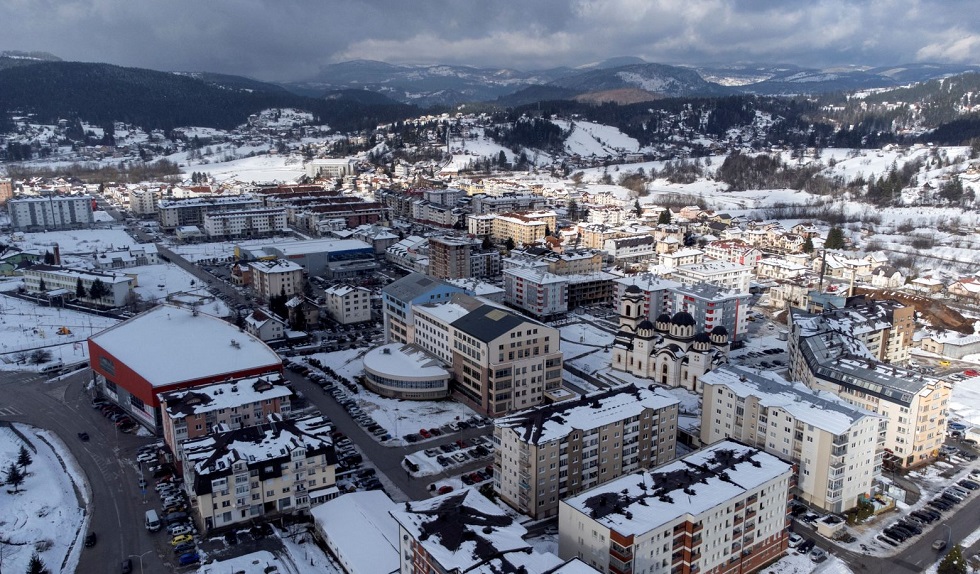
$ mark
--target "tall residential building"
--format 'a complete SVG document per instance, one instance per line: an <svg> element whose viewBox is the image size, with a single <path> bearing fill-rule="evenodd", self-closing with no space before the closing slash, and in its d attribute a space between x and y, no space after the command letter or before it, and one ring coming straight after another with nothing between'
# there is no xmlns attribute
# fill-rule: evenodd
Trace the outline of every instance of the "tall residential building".
<svg viewBox="0 0 980 574"><path fill-rule="evenodd" d="M413 306L419 304L448 301L452 294L465 292L464 288L447 283L420 273L412 273L382 288L382 306L384 321L385 341L407 343L413 341L415 324L413 314Z"/></svg>
<svg viewBox="0 0 980 574"><path fill-rule="evenodd" d="M559 556L564 559L578 558L601 572L615 574L650 573L704 573L733 574L753 571L777 559L787 548L787 514L788 498L793 479L792 465L762 451L730 440L722 441L656 469L628 475L562 501L559 510Z"/></svg>
<svg viewBox="0 0 980 574"><path fill-rule="evenodd" d="M724 261L713 261L686 265L681 265L673 269L671 274L674 279L687 283L709 283L727 289L733 289L739 292L748 293L750 281L753 275L753 267Z"/></svg>
<svg viewBox="0 0 980 574"><path fill-rule="evenodd" d="M185 226L203 226L206 214L223 211L232 211L262 208L262 201L250 195L240 195L238 196L215 196L180 199L160 200L157 205L157 214L161 227L166 230L171 230Z"/></svg>
<svg viewBox="0 0 980 574"><path fill-rule="evenodd" d="M267 420L270 414L281 414L288 418L291 411L290 397L294 394L286 385L281 373L270 373L264 376L239 379L162 393L159 395L162 417L162 433L165 442L179 460L183 441L207 436L218 424L229 430L261 424Z"/></svg>
<svg viewBox="0 0 980 574"><path fill-rule="evenodd" d="M679 400L657 387L647 388L627 385L565 401L545 405L510 415L495 422L493 439L497 446L494 455L494 486L503 501L523 514L539 519L557 514L559 500L634 471L666 463L674 458Z"/></svg>
<svg viewBox="0 0 980 574"><path fill-rule="evenodd" d="M882 362L871 352L863 339L862 329L842 328L839 317L810 314L793 308L789 315L791 332L788 343L789 368L792 379L802 381L813 389L830 392L859 407L885 416L888 420L884 463L907 468L925 464L936 458L945 438L951 391L951 383L917 371Z"/></svg>
<svg viewBox="0 0 980 574"><path fill-rule="evenodd" d="M12 229L20 231L38 231L87 227L91 226L94 222L93 207L93 198L87 195L77 196L62 196L56 195L52 192L46 192L50 194L43 197L23 197L11 199L7 202Z"/></svg>
<svg viewBox="0 0 980 574"><path fill-rule="evenodd" d="M204 214L203 229L208 238L232 239L265 237L288 231L286 212L285 208L256 208L252 209L224 211Z"/></svg>
<svg viewBox="0 0 980 574"><path fill-rule="evenodd" d="M871 498L874 480L880 475L887 427L887 418L854 406L830 393L814 391L802 384L771 378L751 369L726 366L706 374L702 379L703 393L700 438L704 445L731 438L764 450L799 466L796 495L807 503L836 514L856 506L860 497Z"/></svg>
<svg viewBox="0 0 980 574"><path fill-rule="evenodd" d="M0 205L6 204L13 196L13 188L11 179L0 179Z"/></svg>
<svg viewBox="0 0 980 574"><path fill-rule="evenodd" d="M128 190L128 200L130 211L137 216L155 214L157 213L157 206L162 194L159 189L155 189L133 188Z"/></svg>
<svg viewBox="0 0 980 574"><path fill-rule="evenodd" d="M470 256L472 243L469 239L446 236L429 237L429 275L441 279L454 279L471 277Z"/></svg>
<svg viewBox="0 0 980 574"><path fill-rule="evenodd" d="M371 320L371 291L367 288L341 284L330 287L324 290L325 306L332 319L341 324L359 323Z"/></svg>
<svg viewBox="0 0 980 574"><path fill-rule="evenodd" d="M335 468L337 461L330 433L333 429L329 421L318 415L286 420L273 414L265 424L215 432L205 437L184 441L181 459L185 483L199 527L207 531L238 524L250 524L254 519L300 512L310 509L310 498L321 498L316 492L335 487Z"/></svg>
<svg viewBox="0 0 980 574"><path fill-rule="evenodd" d="M252 285L258 297L265 300L283 294L290 296L303 292L304 280L304 270L303 266L285 259L255 261L248 264L251 271Z"/></svg>

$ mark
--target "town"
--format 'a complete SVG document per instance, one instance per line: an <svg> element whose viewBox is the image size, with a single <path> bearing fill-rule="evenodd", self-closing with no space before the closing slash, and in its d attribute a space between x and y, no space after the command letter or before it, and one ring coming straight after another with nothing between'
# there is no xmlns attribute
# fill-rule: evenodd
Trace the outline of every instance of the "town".
<svg viewBox="0 0 980 574"><path fill-rule="evenodd" d="M448 144L451 160L381 160L385 129L342 158L331 140L319 146L289 140L269 118L311 119L282 109L253 117L236 146L266 147L250 156L228 150L185 152L182 179L96 185L61 176L0 179L0 199L7 213L0 257L0 387L0 462L4 484L0 566L19 571L36 561L60 571L232 572L620 574L637 573L859 572L882 565L896 572L925 572L952 551L980 567L975 491L980 489L980 347L975 213L931 204L952 182L976 192L980 166L969 148L919 145L868 150L767 150L788 160L826 162L846 177L918 161L917 203L833 222L795 190L733 191L708 178L681 185L653 175L675 165L608 142L629 139L610 127L579 120L580 152L560 158L522 158L482 137L479 117L446 117L470 136ZM84 153L126 154L123 124L114 131L120 147ZM639 194L629 176L645 181Z"/></svg>

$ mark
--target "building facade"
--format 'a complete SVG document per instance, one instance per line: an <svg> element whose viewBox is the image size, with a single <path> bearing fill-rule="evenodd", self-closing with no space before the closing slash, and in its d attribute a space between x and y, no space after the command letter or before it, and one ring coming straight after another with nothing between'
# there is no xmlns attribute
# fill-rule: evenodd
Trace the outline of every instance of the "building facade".
<svg viewBox="0 0 980 574"><path fill-rule="evenodd" d="M725 366L702 377L703 391L700 437L704 445L731 438L763 450L783 459L792 461L798 469L795 495L810 505L838 514L857 505L860 499L871 499L875 481L881 474L887 425L884 417L854 406L831 394L815 392L804 385L768 377L749 369Z"/></svg>
<svg viewBox="0 0 980 574"><path fill-rule="evenodd" d="M366 288L342 284L330 287L324 290L324 301L326 309L333 320L344 325L364 322L371 320L371 291Z"/></svg>
<svg viewBox="0 0 980 574"><path fill-rule="evenodd" d="M559 510L559 556L565 560L577 558L601 572L613 574L654 573L677 573L734 574L754 571L780 557L787 547L787 508L793 473L792 465L764 452L730 440L722 441L656 469L628 475L562 501Z"/></svg>
<svg viewBox="0 0 980 574"><path fill-rule="evenodd" d="M557 514L559 500L640 469L673 461L679 400L653 386L646 388L629 385L519 412L495 421L493 440L497 447L494 452L494 486L501 499L516 510L537 520Z"/></svg>
<svg viewBox="0 0 980 574"><path fill-rule="evenodd" d="M12 229L20 231L38 231L89 227L94 224L93 203L93 198L87 195L79 196L59 196L52 193L44 197L24 197L10 199L7 203Z"/></svg>
<svg viewBox="0 0 980 574"><path fill-rule="evenodd" d="M203 229L206 235L211 238L229 239L266 237L288 232L286 210L282 208L258 208L254 209L237 210L208 213L204 214Z"/></svg>
<svg viewBox="0 0 980 574"><path fill-rule="evenodd" d="M134 275L107 272L72 269L41 264L37 264L23 270L24 286L28 293L48 294L61 293L69 299L74 299L104 307L121 307L126 304L136 282ZM92 287L97 283L102 285L101 296L92 296ZM79 282L85 295L79 296Z"/></svg>
<svg viewBox="0 0 980 574"><path fill-rule="evenodd" d="M248 264L251 270L251 284L258 298L265 300L283 294L290 296L302 293L305 283L303 266L288 260L280 259L265 261L256 261Z"/></svg>

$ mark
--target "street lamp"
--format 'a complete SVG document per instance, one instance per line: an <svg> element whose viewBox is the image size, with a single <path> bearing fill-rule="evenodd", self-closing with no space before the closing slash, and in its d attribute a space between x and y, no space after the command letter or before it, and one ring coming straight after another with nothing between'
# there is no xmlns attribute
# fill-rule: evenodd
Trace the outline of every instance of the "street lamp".
<svg viewBox="0 0 980 574"><path fill-rule="evenodd" d="M946 528L947 532L947 537L946 541L947 547L951 541L951 529L946 523L942 523L942 527L943 526Z"/></svg>
<svg viewBox="0 0 980 574"><path fill-rule="evenodd" d="M136 557L139 559L140 569L140 574L143 574L143 556L149 554L154 551L152 550L143 553L139 555L130 555L129 558Z"/></svg>

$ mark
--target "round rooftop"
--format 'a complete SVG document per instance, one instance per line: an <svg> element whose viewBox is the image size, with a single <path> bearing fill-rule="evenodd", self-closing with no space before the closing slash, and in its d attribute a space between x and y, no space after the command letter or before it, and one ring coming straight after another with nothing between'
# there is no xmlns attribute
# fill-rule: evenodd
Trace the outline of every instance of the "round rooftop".
<svg viewBox="0 0 980 574"><path fill-rule="evenodd" d="M696 321L690 313L682 311L675 314L671 320L671 324L672 323L679 326L692 326L696 325Z"/></svg>

